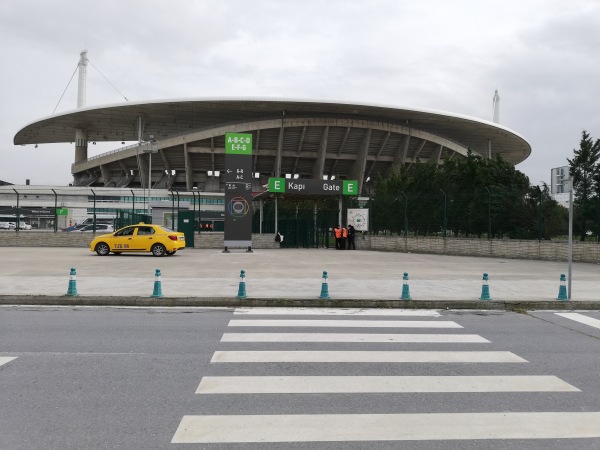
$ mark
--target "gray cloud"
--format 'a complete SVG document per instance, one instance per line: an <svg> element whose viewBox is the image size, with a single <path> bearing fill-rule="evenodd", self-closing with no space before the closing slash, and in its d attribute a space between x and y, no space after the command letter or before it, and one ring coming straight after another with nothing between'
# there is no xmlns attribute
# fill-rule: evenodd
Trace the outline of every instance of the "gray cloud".
<svg viewBox="0 0 600 450"><path fill-rule="evenodd" d="M165 2L156 0L134 1L5 0L0 3L0 57L4 63L0 73L3 94L0 106L0 179L20 184L28 177L35 184L66 184L71 180L69 169L74 153L71 145L42 145L38 148L13 146L12 137L24 125L51 114L76 67L80 51L87 46L91 62L131 101L202 96L271 96L333 99L443 110L491 120L493 89L500 89L502 123L528 139L533 147L532 156L518 167L535 183L549 180L550 168L563 165L578 144L582 128L600 138L600 120L597 105L600 62L596 56L600 43L600 8L595 1L518 0L401 2L385 0L367 2L306 0L301 1L252 0ZM124 98L91 66L88 81L88 106L122 102ZM76 76L58 107L58 112L76 108ZM99 146L90 153L107 150Z"/></svg>

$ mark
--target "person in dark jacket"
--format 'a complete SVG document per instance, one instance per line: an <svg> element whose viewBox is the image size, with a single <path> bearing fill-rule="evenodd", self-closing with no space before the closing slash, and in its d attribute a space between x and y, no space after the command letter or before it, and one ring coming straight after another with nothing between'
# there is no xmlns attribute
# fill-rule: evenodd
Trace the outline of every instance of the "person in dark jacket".
<svg viewBox="0 0 600 450"><path fill-rule="evenodd" d="M355 250L355 229L352 224L348 226L347 237L347 249L351 249Z"/></svg>

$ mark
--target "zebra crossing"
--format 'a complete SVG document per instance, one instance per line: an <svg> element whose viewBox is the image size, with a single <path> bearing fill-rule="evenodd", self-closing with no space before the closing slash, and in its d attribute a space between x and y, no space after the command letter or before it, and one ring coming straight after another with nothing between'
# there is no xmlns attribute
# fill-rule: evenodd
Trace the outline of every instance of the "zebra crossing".
<svg viewBox="0 0 600 450"><path fill-rule="evenodd" d="M600 320L589 317L579 313L555 313L557 315L589 326L600 329Z"/></svg>
<svg viewBox="0 0 600 450"><path fill-rule="evenodd" d="M8 363L13 360L17 358L15 357L0 357L0 366L1 366Z"/></svg>
<svg viewBox="0 0 600 450"><path fill-rule="evenodd" d="M228 328L276 327L284 330L296 328L327 328L332 333L316 332L224 332L221 343L253 344L253 350L216 350L210 363L231 367L231 376L203 376L196 390L195 395L263 395L265 403L272 401L274 395L319 394L500 393L582 392L578 388L551 374L539 375L511 375L385 376L361 375L259 376L236 374L236 363L312 363L325 364L348 363L413 363L436 364L451 363L468 364L503 363L519 367L529 361L509 351L491 351L484 348L490 341L482 336L462 333L463 327L452 321L442 320L438 311L315 309L239 308L233 314L247 318L229 320ZM183 417L172 439L171 443L234 444L246 443L341 442L425 440L531 439L600 438L600 412L444 412L377 414L304 414L299 410L297 414L187 415ZM374 344L378 350L307 350L302 348L291 350L274 350L268 346L282 343L311 344ZM450 344L474 344L478 350L391 350L385 347L396 343L445 345ZM432 330L433 334L400 333L404 329ZM369 333L376 328L392 329L393 333ZM289 319L262 319L268 315L290 316ZM351 332L336 333L337 328L356 329ZM455 329L454 333L439 334L440 329ZM316 316L312 319L298 319L294 316ZM347 317L337 319L327 318L334 315ZM265 347L256 351L256 345Z"/></svg>

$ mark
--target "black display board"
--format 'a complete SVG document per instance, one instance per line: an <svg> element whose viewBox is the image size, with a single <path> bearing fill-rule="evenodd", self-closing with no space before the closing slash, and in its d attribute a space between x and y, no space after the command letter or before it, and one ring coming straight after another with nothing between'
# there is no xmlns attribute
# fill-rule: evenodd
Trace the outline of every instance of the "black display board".
<svg viewBox="0 0 600 450"><path fill-rule="evenodd" d="M230 248L247 248L251 252L252 239L252 134L225 133L225 211L224 246L226 251Z"/></svg>

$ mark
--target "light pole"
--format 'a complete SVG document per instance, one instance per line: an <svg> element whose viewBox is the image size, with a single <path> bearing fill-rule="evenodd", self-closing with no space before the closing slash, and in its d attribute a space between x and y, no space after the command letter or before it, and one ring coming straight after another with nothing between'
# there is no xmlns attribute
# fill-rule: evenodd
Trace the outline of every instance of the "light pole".
<svg viewBox="0 0 600 450"><path fill-rule="evenodd" d="M568 300L571 300L572 296L572 266L573 244L573 212L574 208L573 201L574 201L573 194L573 177L570 173L567 181L567 185L569 189L569 205L568 228L568 283L567 296Z"/></svg>
<svg viewBox="0 0 600 450"><path fill-rule="evenodd" d="M539 215L538 222L538 240L542 241L543 237L543 193L542 189L538 184L538 189L540 193Z"/></svg>
<svg viewBox="0 0 600 450"><path fill-rule="evenodd" d="M151 181L152 159L152 154L158 152L158 142L155 140L153 135L149 135L150 140L146 143L146 147L142 151L149 154L149 161L148 184L148 198L147 215L150 216L151 214L150 204L151 190Z"/></svg>

